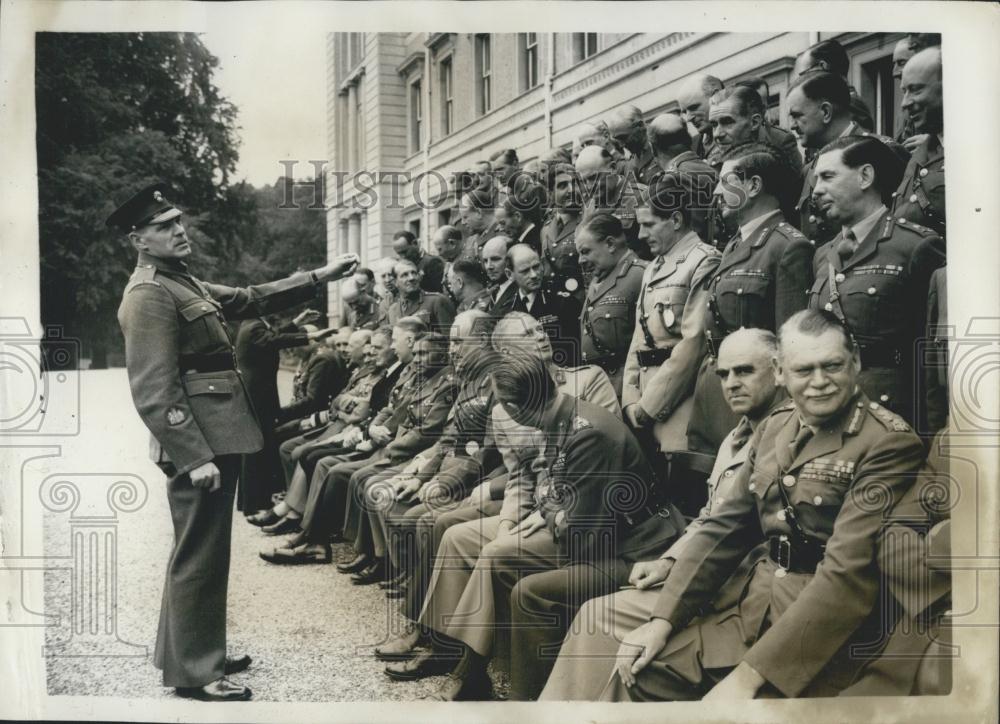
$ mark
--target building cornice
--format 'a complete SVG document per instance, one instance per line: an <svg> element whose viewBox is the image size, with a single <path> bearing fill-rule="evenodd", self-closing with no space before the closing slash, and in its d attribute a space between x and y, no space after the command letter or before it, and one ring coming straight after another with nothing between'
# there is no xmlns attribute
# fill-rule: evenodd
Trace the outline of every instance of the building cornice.
<svg viewBox="0 0 1000 724"><path fill-rule="evenodd" d="M424 51L415 51L406 58L402 63L398 65L396 69L399 74L404 77L409 75L419 67L422 68L424 61Z"/></svg>

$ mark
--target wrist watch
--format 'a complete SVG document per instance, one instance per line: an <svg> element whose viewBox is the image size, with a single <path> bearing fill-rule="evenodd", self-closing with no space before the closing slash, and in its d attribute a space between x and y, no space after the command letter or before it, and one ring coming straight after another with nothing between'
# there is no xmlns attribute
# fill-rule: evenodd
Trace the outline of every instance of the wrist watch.
<svg viewBox="0 0 1000 724"><path fill-rule="evenodd" d="M314 285L318 285L320 282L318 276L315 271L310 271L309 274L311 280Z"/></svg>

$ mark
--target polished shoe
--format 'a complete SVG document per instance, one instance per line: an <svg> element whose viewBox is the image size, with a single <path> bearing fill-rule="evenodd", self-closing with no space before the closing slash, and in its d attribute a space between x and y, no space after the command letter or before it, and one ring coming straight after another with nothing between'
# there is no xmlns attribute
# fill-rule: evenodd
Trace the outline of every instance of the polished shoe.
<svg viewBox="0 0 1000 724"><path fill-rule="evenodd" d="M450 673L436 692L421 698L425 700L442 701L486 701L492 699L492 684L486 672L478 672L464 677L459 677Z"/></svg>
<svg viewBox="0 0 1000 724"><path fill-rule="evenodd" d="M224 677L201 687L182 687L176 688L175 692L178 696L208 702L221 702L244 701L249 700L252 696L251 690L247 687L235 684Z"/></svg>
<svg viewBox="0 0 1000 724"><path fill-rule="evenodd" d="M391 679L398 681L413 681L427 677L444 675L454 668L457 661L456 657L447 657L426 650L417 652L409 659L388 664L383 671Z"/></svg>
<svg viewBox="0 0 1000 724"><path fill-rule="evenodd" d="M260 527L272 525L279 521L282 517L275 513L273 509L268 509L245 517L247 522L255 526Z"/></svg>
<svg viewBox="0 0 1000 724"><path fill-rule="evenodd" d="M252 658L246 654L238 656L227 656L225 660L224 671L226 676L242 672L248 668L252 662Z"/></svg>
<svg viewBox="0 0 1000 724"><path fill-rule="evenodd" d="M281 544L280 547L285 548L295 548L303 545L308 542L306 533L300 530L300 531L292 535Z"/></svg>
<svg viewBox="0 0 1000 724"><path fill-rule="evenodd" d="M385 568L381 561L377 561L367 568L351 576L351 582L355 585L369 585L374 584L385 579L386 575Z"/></svg>
<svg viewBox="0 0 1000 724"><path fill-rule="evenodd" d="M332 551L328 545L306 544L295 548L278 547L270 551L262 551L258 554L262 559L268 562L281 565L328 564L332 562Z"/></svg>
<svg viewBox="0 0 1000 724"><path fill-rule="evenodd" d="M364 554L360 554L350 561L343 563L338 563L336 567L337 571L344 574L357 573L371 566L373 562L371 558Z"/></svg>
<svg viewBox="0 0 1000 724"><path fill-rule="evenodd" d="M301 518L291 518L286 516L281 518L274 524L262 526L261 530L268 535L272 536L298 532L300 529Z"/></svg>
<svg viewBox="0 0 1000 724"><path fill-rule="evenodd" d="M417 643L410 644L411 640L419 643L419 638L413 639L413 629L411 629L402 635L395 638L382 645L375 647L374 652L376 659L389 662L396 661L403 661L412 657L418 653Z"/></svg>

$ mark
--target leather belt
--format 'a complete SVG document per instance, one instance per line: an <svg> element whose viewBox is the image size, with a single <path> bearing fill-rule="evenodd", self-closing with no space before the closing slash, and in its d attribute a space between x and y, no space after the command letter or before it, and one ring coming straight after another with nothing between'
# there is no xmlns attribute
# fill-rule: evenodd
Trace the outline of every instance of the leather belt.
<svg viewBox="0 0 1000 724"><path fill-rule="evenodd" d="M637 526L656 516L666 519L671 518L671 513L668 506L664 506L657 508L645 506L632 513L624 514L623 517L630 526Z"/></svg>
<svg viewBox="0 0 1000 724"><path fill-rule="evenodd" d="M898 348L870 345L859 344L860 356L863 369L868 369L874 367L898 367L902 364L903 356L902 351Z"/></svg>
<svg viewBox="0 0 1000 724"><path fill-rule="evenodd" d="M635 354L639 365L642 367L649 367L658 366L662 364L670 358L673 347L669 348L657 348L649 350L637 350Z"/></svg>
<svg viewBox="0 0 1000 724"><path fill-rule="evenodd" d="M209 372L232 371L236 369L233 353L215 353L213 354L185 354L179 355L179 369L183 372L198 372L205 373Z"/></svg>
<svg viewBox="0 0 1000 724"><path fill-rule="evenodd" d="M596 365L606 369L609 368L614 368L621 365L627 357L627 353L623 352L600 355L589 355L585 353L581 355L583 363Z"/></svg>
<svg viewBox="0 0 1000 724"><path fill-rule="evenodd" d="M825 545L811 539L796 543L788 536L782 535L769 538L769 556L773 562L777 564L780 571L799 573L815 573L816 568L825 555Z"/></svg>

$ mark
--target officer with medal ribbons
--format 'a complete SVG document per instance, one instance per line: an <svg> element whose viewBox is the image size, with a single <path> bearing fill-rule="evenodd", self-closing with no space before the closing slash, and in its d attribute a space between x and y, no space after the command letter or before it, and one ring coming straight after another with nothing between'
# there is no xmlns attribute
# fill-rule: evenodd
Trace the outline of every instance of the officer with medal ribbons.
<svg viewBox="0 0 1000 724"><path fill-rule="evenodd" d="M359 263L354 254L341 255L325 267L267 284L237 288L203 282L191 274L185 260L193 251L178 209L166 198L171 192L166 184L154 184L136 193L109 216L106 225L126 235L138 254L138 264L124 291L117 316L125 339L126 366L135 407L152 435L151 457L167 475L167 491L175 537L164 586L154 664L163 670L163 685L174 687L179 696L210 701L234 701L250 699L250 689L230 682L225 676L243 670L250 664L249 656L226 656L226 604L232 512L241 455L258 451L264 440L234 356L233 339L225 319L256 317L312 300L318 285L348 276Z"/></svg>
<svg viewBox="0 0 1000 724"><path fill-rule="evenodd" d="M895 216L885 207L902 176L902 161L887 145L873 137L843 137L823 148L816 158L816 183L814 194L824 215L842 229L832 242L817 251L814 260L814 283L810 293L809 308L826 310L841 319L859 346L862 366L860 385L868 396L917 426L917 401L926 398L919 343L927 331L927 301L932 273L944 264L944 244L934 231Z"/></svg>
<svg viewBox="0 0 1000 724"><path fill-rule="evenodd" d="M709 282L708 356L700 369L694 397L694 409L688 431L690 447L713 459L724 436L735 426L737 419L723 399L720 386L715 378L715 360L721 341L740 328L759 328L775 332L786 319L807 306L808 292L813 280L812 263L814 248L802 234L785 220L784 210L790 207L795 190L797 171L779 148L769 144L750 142L729 148L722 157L721 179L715 190L716 204L726 225L738 227L736 233L725 247L719 267Z"/></svg>

